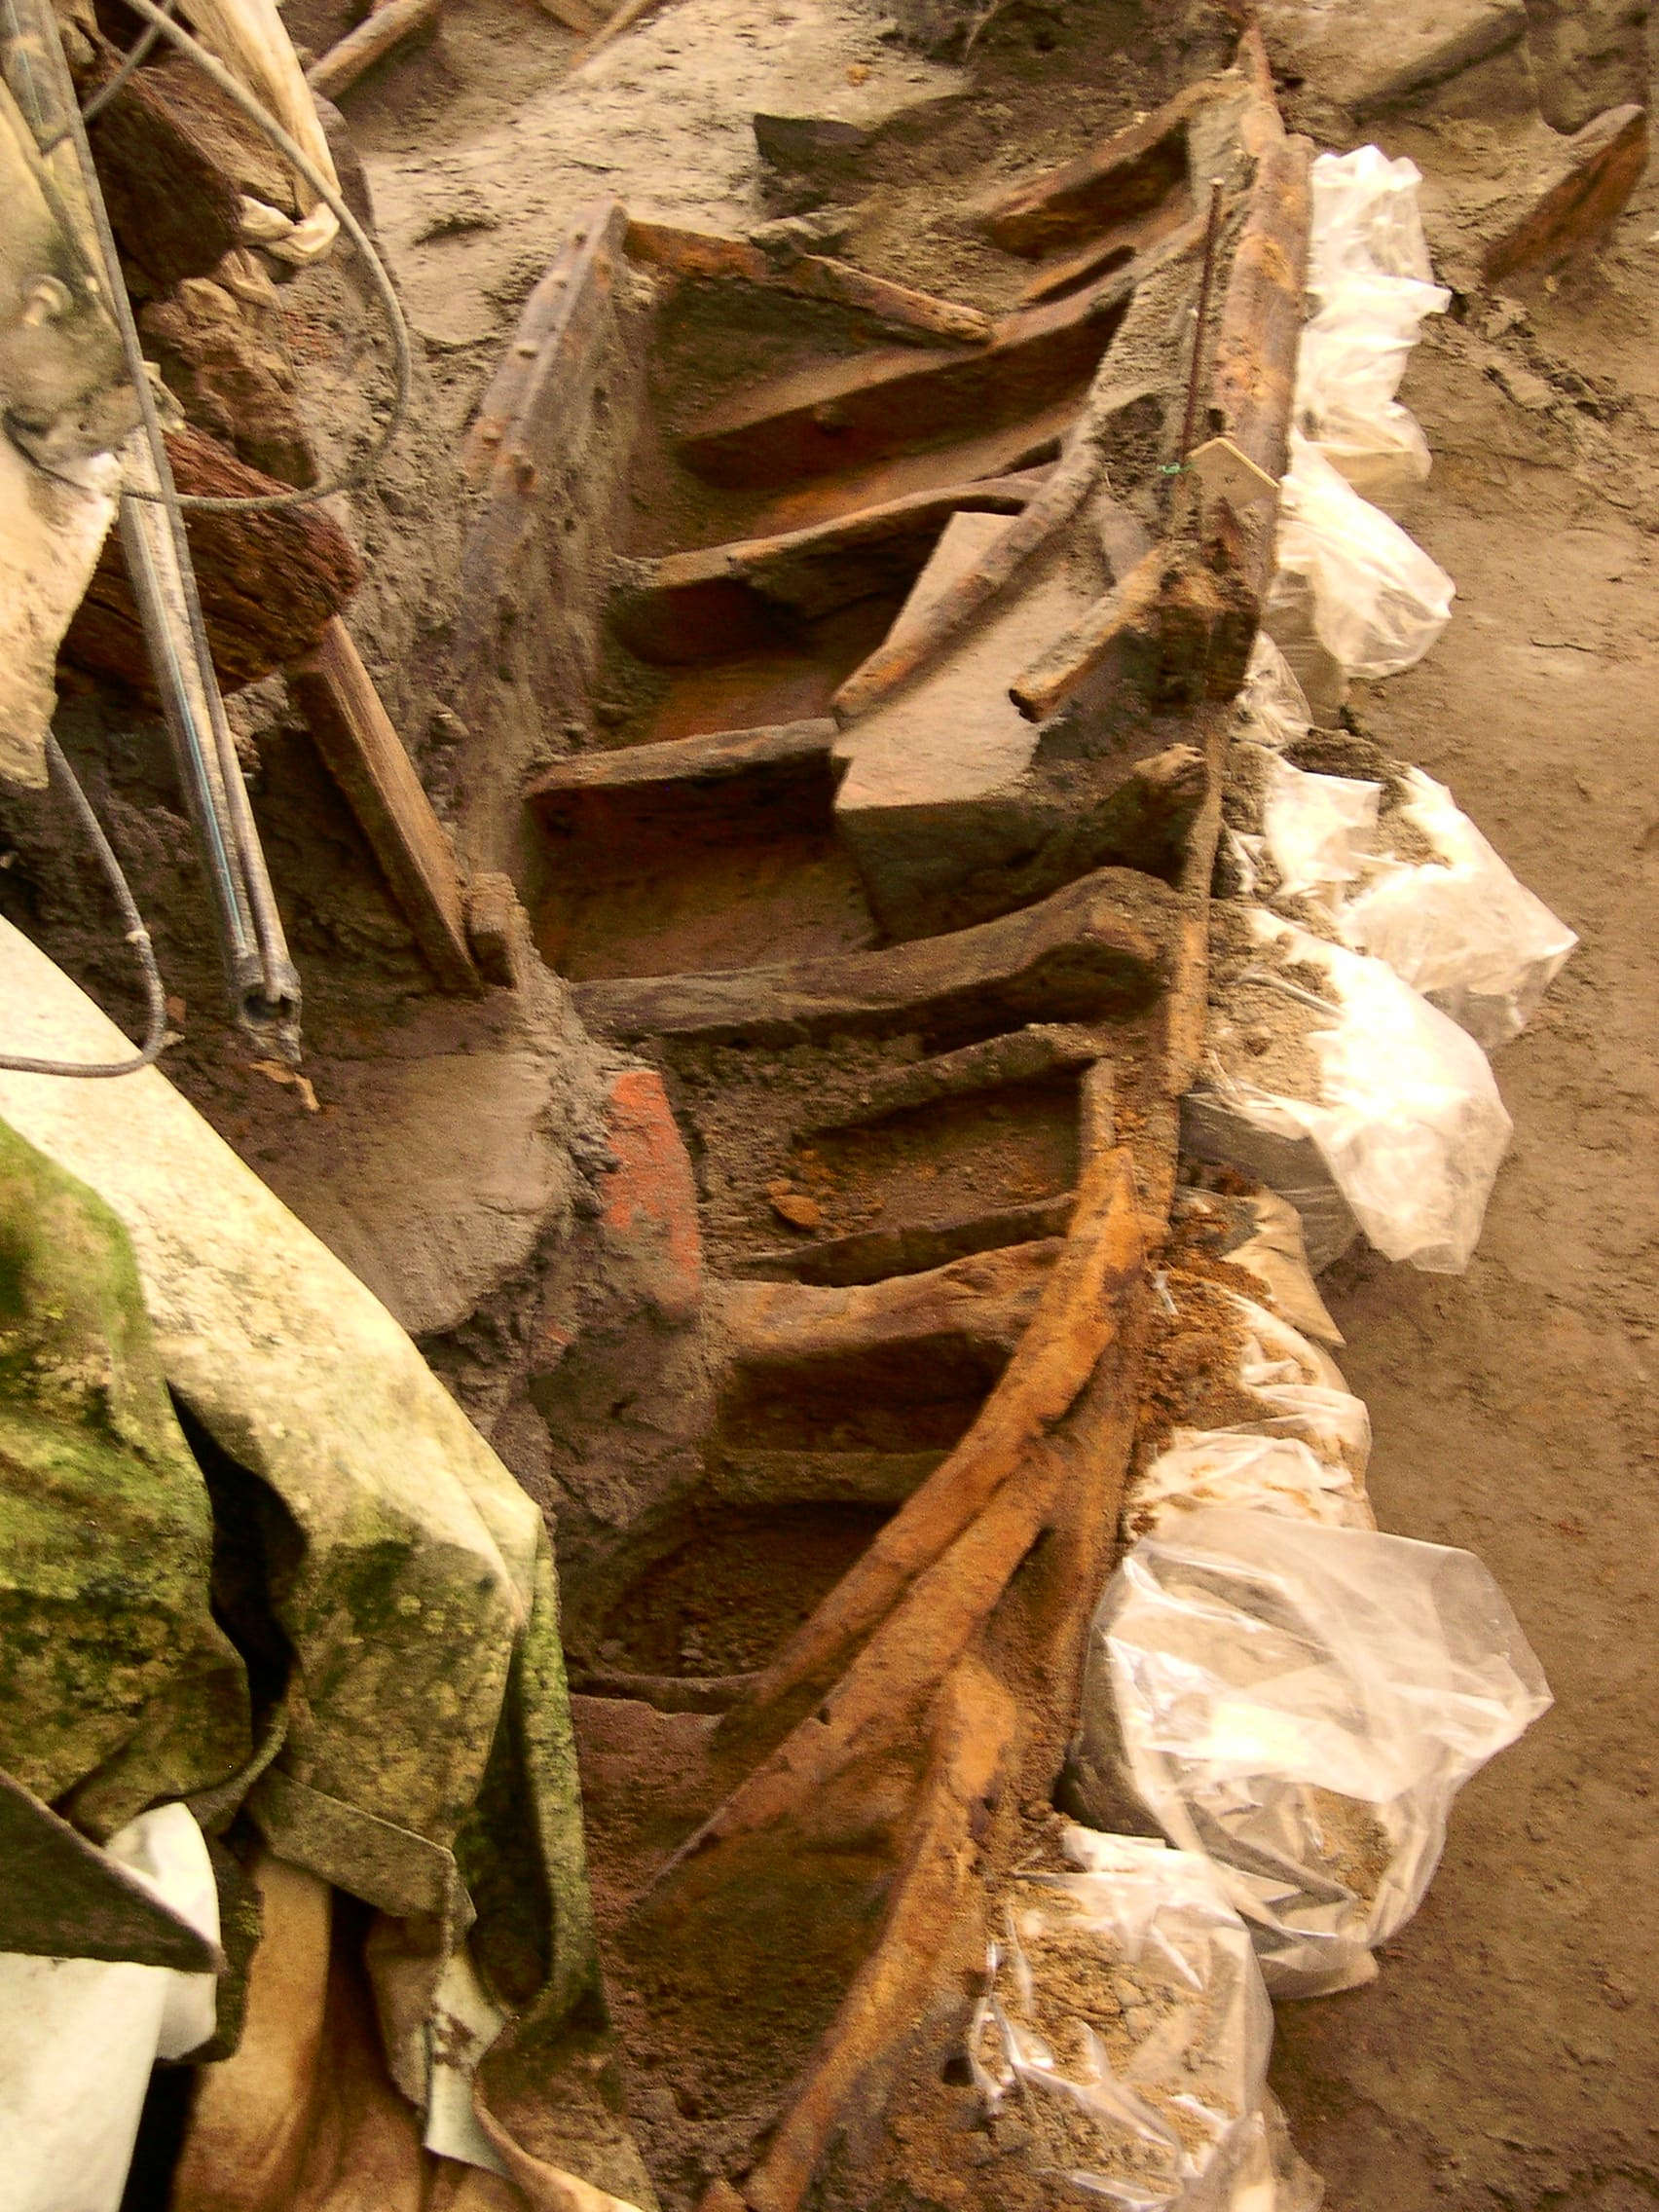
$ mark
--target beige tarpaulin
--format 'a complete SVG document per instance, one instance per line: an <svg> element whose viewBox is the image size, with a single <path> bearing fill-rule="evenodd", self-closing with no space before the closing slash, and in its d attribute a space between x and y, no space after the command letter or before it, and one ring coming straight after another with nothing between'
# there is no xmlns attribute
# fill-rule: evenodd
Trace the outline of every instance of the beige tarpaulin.
<svg viewBox="0 0 1659 2212"><path fill-rule="evenodd" d="M284 1748L246 1802L277 1854L424 1931L435 1970L478 1909L469 1947L494 1996L541 2019L603 2019L550 1548L539 1515L378 1302L278 1201L156 1069L111 1082L0 1074L0 1119L100 1196L129 1232L167 1382L217 1445L272 1491L296 1539L268 1599L294 1655ZM98 1062L127 1050L114 1026L36 947L0 920L0 1044L7 1052ZM394 2040L387 2055L400 2078L409 2064Z"/></svg>

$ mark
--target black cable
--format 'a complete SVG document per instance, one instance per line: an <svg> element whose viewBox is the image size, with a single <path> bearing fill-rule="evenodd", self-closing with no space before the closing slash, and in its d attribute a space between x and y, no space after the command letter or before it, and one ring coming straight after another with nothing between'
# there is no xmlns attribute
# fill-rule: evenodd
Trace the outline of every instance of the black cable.
<svg viewBox="0 0 1659 2212"><path fill-rule="evenodd" d="M126 923L126 940L134 946L146 992L147 1017L144 1043L130 1058L118 1062L90 1064L0 1054L0 1071L46 1076L101 1079L123 1077L148 1067L158 1058L166 1038L166 1013L165 991L150 938L116 854L55 737L49 731L45 740L49 767L91 840Z"/></svg>

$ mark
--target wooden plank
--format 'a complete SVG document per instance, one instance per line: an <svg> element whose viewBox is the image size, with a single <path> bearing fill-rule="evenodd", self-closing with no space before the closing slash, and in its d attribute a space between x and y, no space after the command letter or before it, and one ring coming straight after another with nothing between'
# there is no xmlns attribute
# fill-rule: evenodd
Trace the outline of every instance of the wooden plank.
<svg viewBox="0 0 1659 2212"><path fill-rule="evenodd" d="M369 15L334 46L307 72L306 82L315 94L336 101L370 69L411 41L432 35L443 0L376 0Z"/></svg>
<svg viewBox="0 0 1659 2212"><path fill-rule="evenodd" d="M518 324L462 443L462 469L472 487L481 487L493 472L507 435L516 422L543 349L569 313L571 284L599 239L617 222L620 203L603 198L577 209L570 232L548 269L528 297Z"/></svg>
<svg viewBox="0 0 1659 2212"><path fill-rule="evenodd" d="M1270 476L1280 480L1288 463L1288 441L1297 353L1303 322L1304 286L1310 220L1310 140L1289 136L1263 147L1223 302L1211 383L1210 426Z"/></svg>
<svg viewBox="0 0 1659 2212"><path fill-rule="evenodd" d="M1165 586L1168 559L1165 547L1154 547L1069 630L1055 640L1010 688L1010 696L1023 717L1036 723L1051 716L1089 675L1102 666L1124 640L1152 630Z"/></svg>
<svg viewBox="0 0 1659 2212"><path fill-rule="evenodd" d="M835 722L826 718L740 730L701 734L687 738L575 756L548 770L528 787L525 797L538 813L555 812L570 800L593 793L627 793L679 784L708 784L771 767L827 758L837 731Z"/></svg>
<svg viewBox="0 0 1659 2212"><path fill-rule="evenodd" d="M738 1278L789 1279L803 1283L841 1286L869 1283L903 1273L919 1272L1005 1245L1065 1235L1075 1207L1075 1193L1069 1191L1050 1198L1001 1210L921 1224L861 1232L756 1253L729 1263L729 1272Z"/></svg>
<svg viewBox="0 0 1659 2212"><path fill-rule="evenodd" d="M851 722L919 676L1012 581L1022 566L1069 521L1094 488L1104 464L1098 436L1114 416L1160 394L1157 386L1136 384L1091 393L1085 415L1086 435L1075 437L1068 453L1013 523L913 620L896 626L885 641L843 682L831 704L841 723ZM1116 534L1119 550L1124 542L1121 528Z"/></svg>
<svg viewBox="0 0 1659 2212"><path fill-rule="evenodd" d="M977 226L1007 251L1034 258L1055 248L1080 244L1092 236L1145 215L1187 186L1186 126L1196 108L1234 90L1222 80L1208 80L1183 91L1163 107L1077 159L1042 174L983 206L976 215Z"/></svg>
<svg viewBox="0 0 1659 2212"><path fill-rule="evenodd" d="M762 488L808 476L837 473L866 461L947 442L956 426L986 430L1008 426L1075 392L1079 401L1144 270L1139 262L1064 300L1005 316L984 348L948 348L926 354L897 347L792 371L744 387L679 431L674 442L684 464L708 482L730 488Z"/></svg>
<svg viewBox="0 0 1659 2212"><path fill-rule="evenodd" d="M900 585L907 580L940 528L958 511L1017 514L1040 490L1046 473L1040 470L986 477L901 496L797 530L632 563L610 599L607 614L612 631L642 658L674 662L719 655L719 637L754 613L747 597L756 593L811 620L871 594L890 571Z"/></svg>
<svg viewBox="0 0 1659 2212"><path fill-rule="evenodd" d="M1605 111L1566 141L1555 164L1519 215L1486 252L1482 272L1490 282L1523 270L1550 271L1602 242L1646 170L1648 128L1645 110L1634 102Z"/></svg>
<svg viewBox="0 0 1659 2212"><path fill-rule="evenodd" d="M990 342L994 327L991 318L979 311L873 276L836 258L803 254L790 261L775 260L751 242L669 225L632 219L627 227L626 249L631 259L678 276L714 280L738 280L803 297L830 302L866 314L906 336L931 343L981 345Z"/></svg>
<svg viewBox="0 0 1659 2212"><path fill-rule="evenodd" d="M348 801L424 954L444 989L476 993L482 986L467 944L462 892L452 847L345 625L337 618L330 622L316 650L285 671L288 688L328 769Z"/></svg>
<svg viewBox="0 0 1659 2212"><path fill-rule="evenodd" d="M486 491L486 501L464 547L454 656L464 690L544 505L543 471L559 446L559 424L587 401L602 349L627 219L620 201L595 202L579 218L524 318L508 360L489 392L466 453L469 472Z"/></svg>

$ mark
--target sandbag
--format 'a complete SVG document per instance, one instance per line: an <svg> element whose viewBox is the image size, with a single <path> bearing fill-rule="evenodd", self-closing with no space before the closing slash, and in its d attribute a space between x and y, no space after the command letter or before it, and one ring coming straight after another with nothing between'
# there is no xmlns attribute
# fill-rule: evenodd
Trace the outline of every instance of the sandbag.
<svg viewBox="0 0 1659 2212"><path fill-rule="evenodd" d="M1398 814L1424 837L1433 857L1420 863L1380 854L1341 908L1340 927L1346 942L1382 961L1490 1051L1519 1035L1577 942L1576 935L1519 880L1444 787L1415 767L1405 771L1409 790Z"/></svg>
<svg viewBox="0 0 1659 2212"><path fill-rule="evenodd" d="M1417 1910L1440 1858L1456 1790L1550 1706L1544 1676L1500 1590L1472 1554L1390 1535L1257 1512L1208 1509L1134 1545L1106 1589L1091 1626L1071 1788L1089 1820L1127 1801L1181 1849L1208 1857L1230 1900L1249 1924L1271 1993L1311 1996L1372 1977L1371 1952Z"/></svg>
<svg viewBox="0 0 1659 2212"><path fill-rule="evenodd" d="M1428 476L1431 457L1419 424L1395 396L1425 317L1446 311L1452 295L1434 283L1417 198L1421 172L1407 159L1390 161L1373 145L1341 156L1321 155L1311 166L1311 223L1307 289L1312 308L1299 350L1295 405L1297 425L1363 498L1391 509L1406 500Z"/></svg>
<svg viewBox="0 0 1659 2212"><path fill-rule="evenodd" d="M1064 2176L1092 2198L1143 2212L1314 2212L1320 2185L1290 2149L1282 2119L1265 2084L1273 2020L1247 1931L1206 1860L1152 1840L1067 1827L1062 1846L1080 1871L1015 1879L988 1958L988 1990L977 2009L970 2036L970 2065L993 2124L1009 2099L1030 2139L1016 2155L1036 2172Z"/></svg>
<svg viewBox="0 0 1659 2212"><path fill-rule="evenodd" d="M1449 621L1455 590L1452 580L1401 528L1354 491L1317 445L1294 430L1290 438L1290 465L1282 483L1275 571L1263 618L1315 707L1331 683L1316 666L1309 682L1309 635L1346 678L1381 679L1415 665L1438 639Z"/></svg>
<svg viewBox="0 0 1659 2212"><path fill-rule="evenodd" d="M1313 1010L1306 1043L1317 1065L1310 1088L1300 1096L1269 1088L1211 1054L1204 1082L1183 1106L1183 1144L1189 1144L1189 1127L1214 1145L1226 1143L1225 1131L1201 1128L1203 1110L1284 1140L1308 1139L1370 1242L1385 1256L1431 1272L1460 1272L1469 1263L1512 1128L1483 1051L1465 1032L1411 989L1381 962L1331 944L1258 907L1248 916L1267 980L1282 977L1288 996ZM1292 965L1321 980L1316 993L1283 976ZM1253 1161L1239 1161L1296 1202L1296 1194Z"/></svg>
<svg viewBox="0 0 1659 2212"><path fill-rule="evenodd" d="M1232 1391L1253 1405L1256 1413L1217 1427L1176 1426L1162 1450L1129 1474L1122 1510L1122 1528L1126 1540L1178 1529L1189 1515L1219 1505L1281 1513L1329 1525L1368 1529L1376 1526L1364 1486L1371 1449L1370 1416L1327 1354L1270 1309L1233 1290L1218 1292L1235 1310L1241 1330L1237 1342L1217 1339L1217 1359L1236 1361Z"/></svg>

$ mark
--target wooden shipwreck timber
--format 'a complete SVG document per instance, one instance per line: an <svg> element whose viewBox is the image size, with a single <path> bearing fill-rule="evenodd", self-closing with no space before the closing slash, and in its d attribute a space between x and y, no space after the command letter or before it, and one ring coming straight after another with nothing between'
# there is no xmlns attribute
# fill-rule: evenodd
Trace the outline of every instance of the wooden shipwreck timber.
<svg viewBox="0 0 1659 2212"><path fill-rule="evenodd" d="M962 2034L984 1957L988 1898L1049 1816L1073 1722L1087 1620L1114 1559L1157 1263L1176 1192L1178 1108L1202 1050L1209 894L1230 726L1270 572L1302 311L1310 147L1282 130L1260 46L1248 38L1235 65L1088 156L983 208L983 237L1019 271L1024 302L997 319L807 252L791 259L594 206L536 291L469 437L479 497L461 626L461 700L474 727L504 727L527 690L583 740L555 763L523 740L530 833L509 795L473 803L470 838L523 888L540 946L593 1031L638 1057L642 1125L698 1198L674 1286L652 1291L653 1356L684 1399L679 1425L650 1415L649 1471L559 1538L589 1834L632 2116L666 2199L724 2212L827 2203L1008 2202L1008 2183L968 2160ZM549 496L635 408L613 514L559 543ZM548 1354L536 1400L556 1438L603 1416L607 1376L581 1348ZM605 574L592 617L536 611L522 577ZM720 1594L736 1557L772 1602L737 1610Z"/></svg>

